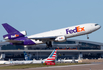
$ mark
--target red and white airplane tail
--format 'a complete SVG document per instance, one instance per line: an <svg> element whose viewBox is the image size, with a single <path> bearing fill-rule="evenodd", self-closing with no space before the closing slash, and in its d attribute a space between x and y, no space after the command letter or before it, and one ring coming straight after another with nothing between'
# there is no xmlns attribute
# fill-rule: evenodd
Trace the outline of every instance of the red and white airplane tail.
<svg viewBox="0 0 103 70"><path fill-rule="evenodd" d="M57 50L58 49L54 50L53 51L48 58L44 59L44 62L42 62L47 64L45 65L55 65L56 56Z"/></svg>

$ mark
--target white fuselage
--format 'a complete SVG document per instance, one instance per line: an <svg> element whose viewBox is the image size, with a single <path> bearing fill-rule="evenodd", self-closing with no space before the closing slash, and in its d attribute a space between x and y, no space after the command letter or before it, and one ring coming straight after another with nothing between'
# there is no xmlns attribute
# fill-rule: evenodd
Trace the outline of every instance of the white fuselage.
<svg viewBox="0 0 103 70"><path fill-rule="evenodd" d="M47 38L52 37L57 37L64 36L65 38L69 38L82 35L89 34L99 29L101 26L95 23L86 23L88 24L76 25L77 26L68 27L60 29L50 31L37 34L35 34L27 37L30 38L40 38L43 37L41 38L45 37L49 37ZM39 44L43 43L43 41L32 39L31 40L37 44Z"/></svg>
<svg viewBox="0 0 103 70"><path fill-rule="evenodd" d="M1 62L0 60L0 64L30 64L34 62L31 60L27 60L29 61L8 61L2 62L4 61Z"/></svg>

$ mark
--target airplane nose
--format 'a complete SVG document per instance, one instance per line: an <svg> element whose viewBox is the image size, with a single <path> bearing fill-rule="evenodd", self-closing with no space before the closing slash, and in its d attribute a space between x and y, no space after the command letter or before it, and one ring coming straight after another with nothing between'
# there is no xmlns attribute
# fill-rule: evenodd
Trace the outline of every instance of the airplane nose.
<svg viewBox="0 0 103 70"><path fill-rule="evenodd" d="M100 29L102 27L98 24L95 24L96 28L96 29Z"/></svg>
<svg viewBox="0 0 103 70"><path fill-rule="evenodd" d="M101 28L100 24L99 26L99 30Z"/></svg>

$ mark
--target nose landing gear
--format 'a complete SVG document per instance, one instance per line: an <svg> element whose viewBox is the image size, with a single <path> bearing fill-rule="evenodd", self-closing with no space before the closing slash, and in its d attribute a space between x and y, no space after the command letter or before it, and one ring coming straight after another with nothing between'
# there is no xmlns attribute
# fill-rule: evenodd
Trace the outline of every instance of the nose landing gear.
<svg viewBox="0 0 103 70"><path fill-rule="evenodd" d="M87 39L89 39L88 34L87 35Z"/></svg>

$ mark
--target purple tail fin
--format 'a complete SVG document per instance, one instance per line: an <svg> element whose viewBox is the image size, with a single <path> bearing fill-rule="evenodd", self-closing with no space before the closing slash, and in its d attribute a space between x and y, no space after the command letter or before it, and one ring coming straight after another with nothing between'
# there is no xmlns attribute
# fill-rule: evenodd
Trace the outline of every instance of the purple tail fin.
<svg viewBox="0 0 103 70"><path fill-rule="evenodd" d="M10 39L9 40L17 39L15 38L25 37L26 33L27 32L23 33L22 33L17 30L8 24L7 23L3 23L5 24L2 24L5 29L8 33L9 34L3 35L3 38L6 40Z"/></svg>
<svg viewBox="0 0 103 70"><path fill-rule="evenodd" d="M11 33L20 32L8 24L7 23L3 23L5 24L2 24L5 29L8 33L8 34Z"/></svg>

